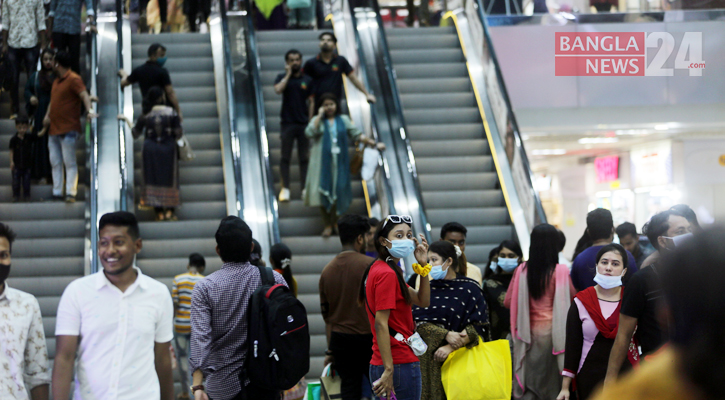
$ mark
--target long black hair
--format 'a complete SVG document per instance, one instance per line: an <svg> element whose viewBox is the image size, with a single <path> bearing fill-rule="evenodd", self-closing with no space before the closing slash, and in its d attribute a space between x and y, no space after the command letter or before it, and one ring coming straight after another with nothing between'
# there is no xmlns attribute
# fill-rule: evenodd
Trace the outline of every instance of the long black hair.
<svg viewBox="0 0 725 400"><path fill-rule="evenodd" d="M387 247L380 243L380 238L387 238L388 234L392 231L395 226L399 225L391 222L386 224L387 218L378 224L374 237L375 248L378 254L378 259L386 263L396 274L402 295L407 304L412 304L412 299L408 290L408 286L404 279L401 268L392 262L392 258ZM373 263L366 268L360 287L358 301L361 305L365 305L366 297L366 289L365 284ZM411 225L408 224L403 222L401 224ZM387 261L389 257L391 261Z"/></svg>
<svg viewBox="0 0 725 400"><path fill-rule="evenodd" d="M457 254L456 246L447 241L442 240L432 243L429 247L429 251L438 254L444 261L451 257L452 263L450 267L458 274L465 275L465 272L461 271L462 262ZM461 257L463 257L463 253L461 253Z"/></svg>
<svg viewBox="0 0 725 400"><path fill-rule="evenodd" d="M142 105L142 114L144 115L148 114L155 105L163 104L162 100L165 93L161 87L157 86L153 86L147 91L146 95L143 100Z"/></svg>
<svg viewBox="0 0 725 400"><path fill-rule="evenodd" d="M540 224L533 229L531 235L529 255L529 259L526 264L527 272L527 280L530 296L535 300L540 299L545 293L548 285L558 262L559 236L556 228L549 224Z"/></svg>
<svg viewBox="0 0 725 400"><path fill-rule="evenodd" d="M292 289L295 294L298 292L293 278L291 267L292 253L290 248L283 243L277 243L270 248L270 259L273 269L278 269L282 271L282 275L287 283L288 287Z"/></svg>

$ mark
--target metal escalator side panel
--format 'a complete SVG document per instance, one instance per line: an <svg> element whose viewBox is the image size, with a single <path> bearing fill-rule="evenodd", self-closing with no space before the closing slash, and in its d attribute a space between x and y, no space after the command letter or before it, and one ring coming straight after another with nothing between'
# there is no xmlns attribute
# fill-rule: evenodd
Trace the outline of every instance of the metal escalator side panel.
<svg viewBox="0 0 725 400"><path fill-rule="evenodd" d="M491 64L485 65L482 52L487 50L482 44L484 39L476 34L482 34L482 28L471 26L472 21L463 9L448 12L446 16L453 19L456 30L466 62L466 66L483 124L507 208L517 236L525 257L528 257L531 230L537 223L546 221L537 195L533 188L530 169L520 139L513 143L518 149L509 160L501 132L507 133L507 126L514 122L510 104L503 100L502 89L495 78L496 71L491 68ZM479 20L473 20L474 25ZM493 77L487 75L493 73Z"/></svg>
<svg viewBox="0 0 725 400"><path fill-rule="evenodd" d="M98 119L87 119L88 133L85 137L86 143L86 165L90 173L89 177L88 198L86 202L86 239L84 245L85 260L84 273L87 275L98 270L97 244L98 240L97 220L98 210ZM89 66L88 77L88 88L91 98L97 97L98 93L97 77L98 73L98 50L97 35L89 30L86 34L87 65Z"/></svg>
<svg viewBox="0 0 725 400"><path fill-rule="evenodd" d="M275 193L271 163L267 129L267 121L262 90L262 80L260 76L260 58L258 50L251 3L247 0L244 4L246 11L228 13L232 66L234 74L234 96L238 136L241 149L247 149L249 157L242 157L241 177L244 188L244 201L243 218L250 226L262 248L268 251L273 244L280 242L279 210Z"/></svg>

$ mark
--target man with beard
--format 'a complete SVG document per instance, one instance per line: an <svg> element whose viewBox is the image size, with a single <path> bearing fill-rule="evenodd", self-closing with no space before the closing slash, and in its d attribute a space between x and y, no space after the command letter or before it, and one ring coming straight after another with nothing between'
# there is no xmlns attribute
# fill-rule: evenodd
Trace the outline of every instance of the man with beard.
<svg viewBox="0 0 725 400"><path fill-rule="evenodd" d="M1 398L11 400L48 400L50 377L46 345L41 313L38 301L33 295L11 288L7 285L6 280L10 272L12 259L11 255L12 245L16 235L7 225L0 223L0 343L2 347L4 368L0 368L0 387L2 391Z"/></svg>
<svg viewBox="0 0 725 400"><path fill-rule="evenodd" d="M172 400L174 395L170 353L169 349L173 334L173 304L168 288L163 284L143 274L134 264L135 256L143 249L136 217L128 212L119 211L103 215L99 223L98 254L103 270L76 280L65 289L58 307L56 326L56 354L52 380L53 399L68 399L74 364L76 368L74 399L161 400Z"/></svg>
<svg viewBox="0 0 725 400"><path fill-rule="evenodd" d="M314 114L314 100L312 96L312 78L302 73L301 67L302 61L302 55L298 50L292 49L285 54L285 72L277 76L274 87L275 93L282 95L281 118L281 155L280 170L282 180L279 202L290 201L290 162L295 140L297 140L297 145L300 173L300 179L304 188L309 160L309 142L304 132L309 120L309 115Z"/></svg>
<svg viewBox="0 0 725 400"><path fill-rule="evenodd" d="M362 378L369 375L369 363L372 356L372 336L365 309L357 303L359 287L366 270L375 260L365 254L366 244L366 235L370 228L367 216L347 214L338 219L338 225L342 251L323 269L319 282L319 288L322 316L325 321L328 346L324 363L326 365L332 362L342 381L341 388L341 399L346 400L359 400L362 396Z"/></svg>
<svg viewBox="0 0 725 400"><path fill-rule="evenodd" d="M359 90L366 95L368 102L374 103L376 99L373 95L369 94L362 83L353 72L353 69L346 58L337 54L336 49L337 40L334 34L330 32L323 32L319 37L320 42L319 45L321 51L316 57L309 60L304 64L304 73L308 75L313 79L314 87L313 91L316 101L325 93L333 93L342 104L345 98L343 90L343 84L342 75L345 74L353 85ZM310 118L315 114L315 108L310 108ZM345 106L343 106L343 113L345 110Z"/></svg>

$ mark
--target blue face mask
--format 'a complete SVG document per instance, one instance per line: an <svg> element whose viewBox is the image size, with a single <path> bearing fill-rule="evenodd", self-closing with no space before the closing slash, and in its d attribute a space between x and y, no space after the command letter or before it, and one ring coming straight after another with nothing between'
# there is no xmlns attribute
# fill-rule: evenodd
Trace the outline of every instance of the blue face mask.
<svg viewBox="0 0 725 400"><path fill-rule="evenodd" d="M499 258L497 262L497 264L504 272L509 273L515 269L519 264L518 259L510 258Z"/></svg>
<svg viewBox="0 0 725 400"><path fill-rule="evenodd" d="M447 274L448 270L448 268L447 267L444 271L443 269L443 265L433 265L431 269L429 276L431 280L437 280L444 279Z"/></svg>
<svg viewBox="0 0 725 400"><path fill-rule="evenodd" d="M391 256L395 258L404 258L408 256L413 252L415 248L415 244L413 240L407 239L402 239L390 241L391 240L386 239L391 243L392 247L388 250Z"/></svg>
<svg viewBox="0 0 725 400"><path fill-rule="evenodd" d="M160 66L164 66L165 62L167 61L167 57L165 56L163 57L157 58L156 61Z"/></svg>

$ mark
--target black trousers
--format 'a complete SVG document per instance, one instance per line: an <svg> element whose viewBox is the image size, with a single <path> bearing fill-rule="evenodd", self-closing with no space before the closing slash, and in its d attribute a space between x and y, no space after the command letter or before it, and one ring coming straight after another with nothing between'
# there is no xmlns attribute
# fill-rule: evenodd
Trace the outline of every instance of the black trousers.
<svg viewBox="0 0 725 400"><path fill-rule="evenodd" d="M330 350L333 354L335 362L333 366L339 374L341 378L341 394L343 400L359 400L362 396L362 382L363 376L369 378L369 365L372 355L372 344L373 338L372 334L358 335L360 334L347 334L332 331L330 341Z"/></svg>
<svg viewBox="0 0 725 400"><path fill-rule="evenodd" d="M251 383L244 389L235 397L231 400L281 400L281 392L271 391L265 389L261 389L257 387Z"/></svg>
<svg viewBox="0 0 725 400"><path fill-rule="evenodd" d="M23 198L28 199L30 198L31 178L31 171L30 167L22 169L16 167L12 172L12 185L13 197L17 199L21 199L20 192L22 186L23 192ZM21 151L20 149L15 151Z"/></svg>
<svg viewBox="0 0 725 400"><path fill-rule="evenodd" d="M19 111L19 78L21 70L24 66L28 78L36 70L39 53L39 45L32 48L18 48L8 47L8 54L7 56L8 62L11 68L11 75L12 79L11 84L10 98L11 102L11 113L16 115ZM24 100L29 101L29 99Z"/></svg>
<svg viewBox="0 0 725 400"><path fill-rule="evenodd" d="M81 39L81 34L69 34L56 32L52 32L52 38L54 47L59 51L64 51L70 54L72 61L71 69L80 75L80 61Z"/></svg>
<svg viewBox="0 0 725 400"><path fill-rule="evenodd" d="M305 135L305 129L308 124L302 123L283 123L281 126L281 157L280 170L283 187L290 188L290 166L295 139L297 142L297 149L302 187L305 185L309 161L309 140Z"/></svg>
<svg viewBox="0 0 725 400"><path fill-rule="evenodd" d="M184 5L184 11L187 17L189 23L189 27L191 32L196 32L198 29L197 21L197 17L201 12L201 17L200 22L205 22L208 20L211 10L210 1L206 0L185 0Z"/></svg>

